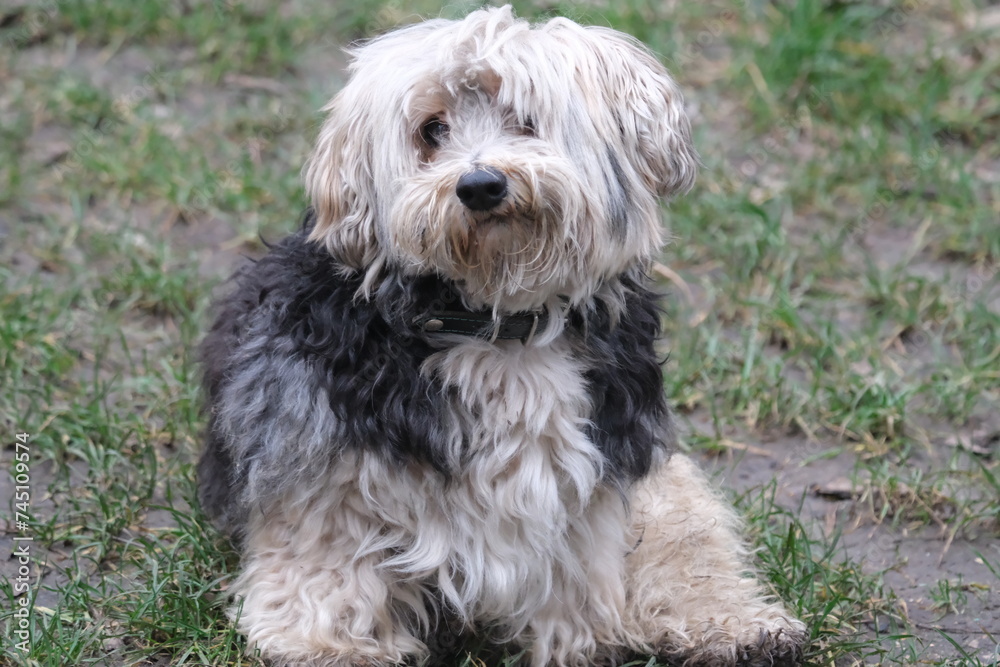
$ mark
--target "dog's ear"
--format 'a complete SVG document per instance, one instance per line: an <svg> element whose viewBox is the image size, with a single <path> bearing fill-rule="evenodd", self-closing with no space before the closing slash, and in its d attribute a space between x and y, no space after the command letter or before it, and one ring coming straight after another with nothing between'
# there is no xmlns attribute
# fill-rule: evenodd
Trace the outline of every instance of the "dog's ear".
<svg viewBox="0 0 1000 667"><path fill-rule="evenodd" d="M587 29L598 44L593 51L598 67L591 74L608 97L614 118L608 121L618 126L607 129L620 132L626 155L633 156L633 164L651 191L663 197L686 191L693 185L698 166L698 158L691 139L690 124L684 108L683 98L675 82L661 63L642 43L628 35L606 28L592 27Z"/></svg>
<svg viewBox="0 0 1000 667"><path fill-rule="evenodd" d="M345 89L323 109L328 115L318 135L315 146L303 169L304 186L315 212L315 224L309 239L323 243L334 257L349 267L360 268L370 265L375 258L377 250L372 163L372 139L364 123L358 122L358 113L348 98L351 91Z"/></svg>

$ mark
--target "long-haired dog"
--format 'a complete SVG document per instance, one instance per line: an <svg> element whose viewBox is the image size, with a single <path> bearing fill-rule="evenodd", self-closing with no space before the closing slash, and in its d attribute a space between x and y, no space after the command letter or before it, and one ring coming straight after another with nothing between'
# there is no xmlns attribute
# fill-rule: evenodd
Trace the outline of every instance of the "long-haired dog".
<svg viewBox="0 0 1000 667"><path fill-rule="evenodd" d="M238 273L202 349L210 425L199 471L202 506L240 544L243 570L233 585L239 629L273 665L327 666L413 664L429 658L437 634L452 626L522 648L532 666L607 664L641 652L692 665L766 665L798 663L806 630L751 577L735 514L716 496L688 457L669 453L673 438L656 345L661 315L644 273L661 247L660 199L691 187L697 165L681 95L661 63L636 40L615 31L558 18L533 27L505 8L476 11L460 22L434 20L389 33L353 50L352 78L333 101L303 175L312 206L302 230Z"/></svg>

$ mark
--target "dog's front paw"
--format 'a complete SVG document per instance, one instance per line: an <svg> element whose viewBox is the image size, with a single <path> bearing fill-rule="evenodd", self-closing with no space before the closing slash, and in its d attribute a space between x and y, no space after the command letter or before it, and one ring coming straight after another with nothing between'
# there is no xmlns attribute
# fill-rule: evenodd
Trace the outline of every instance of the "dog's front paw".
<svg viewBox="0 0 1000 667"><path fill-rule="evenodd" d="M766 629L762 627L758 629L756 638L737 647L737 665L756 666L793 667L801 664L803 657L803 649L806 639L805 625L796 621L778 629Z"/></svg>
<svg viewBox="0 0 1000 667"><path fill-rule="evenodd" d="M673 664L691 667L794 667L802 663L804 646L807 638L805 625L799 621L785 617L754 619L738 623L726 622L709 628L692 640L664 648L662 652Z"/></svg>

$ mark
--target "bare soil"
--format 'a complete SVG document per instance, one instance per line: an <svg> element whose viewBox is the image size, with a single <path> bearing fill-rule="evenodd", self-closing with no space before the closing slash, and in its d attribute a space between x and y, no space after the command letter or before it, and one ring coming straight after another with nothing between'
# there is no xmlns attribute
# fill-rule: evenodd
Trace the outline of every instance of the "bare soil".
<svg viewBox="0 0 1000 667"><path fill-rule="evenodd" d="M885 593L895 595L898 616L908 620L920 645L925 648L920 661L932 661L956 656L956 650L938 631L944 631L985 664L994 664L1000 654L1000 598L994 594L997 576L984 563L1000 559L1000 545L988 527L972 525L958 535L937 526L878 517L873 507L879 501L856 468L856 457L844 443L820 443L784 436L762 437L758 434L733 433L729 450L717 457L701 456L705 468L713 471L720 486L740 494L751 493L775 484L775 503L796 515L818 537L830 539L836 535L844 557L860 564L866 573L881 575ZM944 605L933 596L941 580L950 581L955 590L956 605ZM928 452L919 457L929 469L941 464L948 451ZM961 441L988 448L995 455L1000 444L991 438L987 443L970 434L964 434ZM884 619L876 629L883 635L890 629ZM699 414L691 417L692 429L699 429ZM953 445L942 439L938 445L944 451ZM832 458L824 452L842 451Z"/></svg>

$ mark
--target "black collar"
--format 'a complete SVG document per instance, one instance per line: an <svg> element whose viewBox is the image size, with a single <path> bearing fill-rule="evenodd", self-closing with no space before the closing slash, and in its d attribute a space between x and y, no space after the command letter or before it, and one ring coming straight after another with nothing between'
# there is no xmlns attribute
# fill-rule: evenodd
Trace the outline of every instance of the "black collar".
<svg viewBox="0 0 1000 667"><path fill-rule="evenodd" d="M471 311L465 310L452 310L429 312L414 319L413 323L421 332L456 334L475 337L492 342L496 340L512 340L517 339L527 344L537 335L545 331L548 325L550 316L548 310L544 307L537 311L524 312L501 316L495 320L492 310Z"/></svg>

